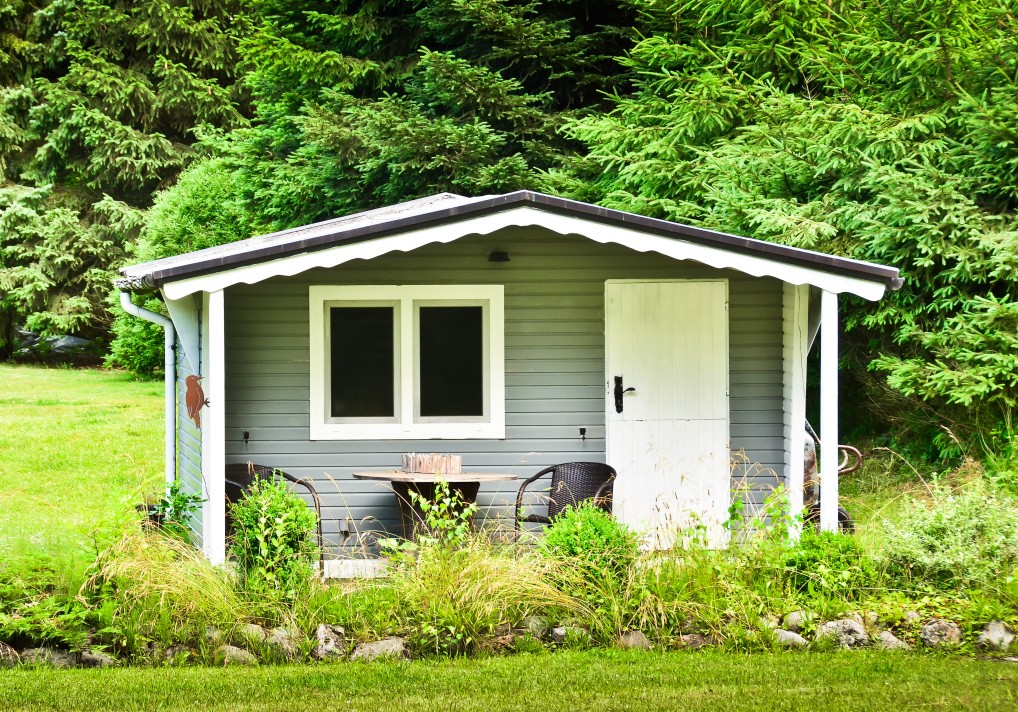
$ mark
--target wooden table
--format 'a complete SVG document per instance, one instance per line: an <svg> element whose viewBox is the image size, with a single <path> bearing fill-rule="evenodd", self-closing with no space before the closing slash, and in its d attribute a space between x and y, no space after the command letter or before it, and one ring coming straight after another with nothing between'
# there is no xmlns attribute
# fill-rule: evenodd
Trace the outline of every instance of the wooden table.
<svg viewBox="0 0 1018 712"><path fill-rule="evenodd" d="M436 483L440 481L448 483L451 491L458 493L465 505L475 503L480 485L485 482L508 481L517 479L516 475L462 472L455 474L410 473L400 470L354 472L353 476L358 479L382 481L388 482L396 496L400 512L403 537L411 541L424 520L423 512L419 508L414 506L410 491L433 501L435 496Z"/></svg>

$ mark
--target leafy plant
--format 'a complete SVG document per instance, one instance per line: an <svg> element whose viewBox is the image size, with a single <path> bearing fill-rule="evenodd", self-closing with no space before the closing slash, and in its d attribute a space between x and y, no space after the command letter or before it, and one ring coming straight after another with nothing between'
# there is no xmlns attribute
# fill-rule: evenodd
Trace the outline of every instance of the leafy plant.
<svg viewBox="0 0 1018 712"><path fill-rule="evenodd" d="M201 505L205 500L199 493L185 491L181 481L178 477L169 487L163 497L154 507L154 511L162 527L168 532L189 541L190 537L189 519L200 511Z"/></svg>
<svg viewBox="0 0 1018 712"><path fill-rule="evenodd" d="M788 584L793 591L817 597L836 597L852 600L859 600L875 582L876 571L873 563L853 536L837 532L819 532L811 527L806 527L795 546L790 550L786 558Z"/></svg>
<svg viewBox="0 0 1018 712"><path fill-rule="evenodd" d="M417 543L424 546L433 545L452 547L464 545L470 535L472 519L478 508L477 503L465 503L460 492L450 487L448 482L437 480L432 498L411 490L409 494L413 506L422 512L425 531L418 533Z"/></svg>
<svg viewBox="0 0 1018 712"><path fill-rule="evenodd" d="M313 571L313 565L316 548L314 535L316 524L315 513L280 480L256 480L249 488L244 498L229 505L234 524L234 534L230 543L230 552L237 561L243 587L251 591L290 601L311 582Z"/></svg>

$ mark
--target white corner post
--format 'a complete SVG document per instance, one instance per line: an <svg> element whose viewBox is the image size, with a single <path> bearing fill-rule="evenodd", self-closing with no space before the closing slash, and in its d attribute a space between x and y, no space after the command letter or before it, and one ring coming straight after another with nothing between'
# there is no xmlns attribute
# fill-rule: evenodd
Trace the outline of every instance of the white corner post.
<svg viewBox="0 0 1018 712"><path fill-rule="evenodd" d="M820 437L821 445L819 459L820 489L820 527L822 531L838 531L838 457L838 316L837 293L824 290L821 297L820 372L821 401L820 406Z"/></svg>
<svg viewBox="0 0 1018 712"><path fill-rule="evenodd" d="M783 306L784 334L783 338L784 380L784 397L786 413L785 434L788 451L786 455L785 486L788 499L789 535L794 541L801 533L802 516L804 504L804 488L806 400L806 371L809 346L809 285L792 285L786 283L784 287Z"/></svg>
<svg viewBox="0 0 1018 712"><path fill-rule="evenodd" d="M226 557L225 524L225 327L224 292L219 290L204 294L203 355L202 384L209 405L201 409L202 429L202 468L205 500L203 511L203 551L212 564L222 564Z"/></svg>

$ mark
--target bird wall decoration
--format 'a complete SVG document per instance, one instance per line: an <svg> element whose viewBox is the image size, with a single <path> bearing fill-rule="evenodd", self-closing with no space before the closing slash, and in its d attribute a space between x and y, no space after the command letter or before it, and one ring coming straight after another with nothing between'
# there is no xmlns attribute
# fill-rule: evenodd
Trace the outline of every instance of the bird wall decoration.
<svg viewBox="0 0 1018 712"><path fill-rule="evenodd" d="M195 424L197 428L201 428L201 419L200 412L203 406L209 406L209 402L204 393L200 382L204 378L196 375L190 375L185 378L186 389L185 396L185 403L187 408L188 416Z"/></svg>

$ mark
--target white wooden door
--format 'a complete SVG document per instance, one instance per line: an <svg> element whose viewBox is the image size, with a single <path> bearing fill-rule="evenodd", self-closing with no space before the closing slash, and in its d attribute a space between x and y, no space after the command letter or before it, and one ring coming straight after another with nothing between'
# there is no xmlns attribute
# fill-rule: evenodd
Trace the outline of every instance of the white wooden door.
<svg viewBox="0 0 1018 712"><path fill-rule="evenodd" d="M619 473L614 492L614 512L620 520L645 533L647 546L666 549L677 543L676 535L698 526L712 546L722 546L727 542L722 524L727 518L730 499L730 453L729 436L727 280L709 281L610 281L606 283L606 388L607 460ZM621 413L616 404L616 378L622 378Z"/></svg>

